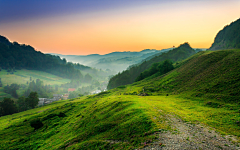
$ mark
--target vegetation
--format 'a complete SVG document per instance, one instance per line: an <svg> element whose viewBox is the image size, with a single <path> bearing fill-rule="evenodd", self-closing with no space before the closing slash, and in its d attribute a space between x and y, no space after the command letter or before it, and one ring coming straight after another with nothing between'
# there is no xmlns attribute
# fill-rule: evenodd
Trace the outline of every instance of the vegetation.
<svg viewBox="0 0 240 150"><path fill-rule="evenodd" d="M23 95L21 95L26 97L29 96L30 93L33 92L37 92L41 98L42 97L48 98L50 94L48 93L51 93L58 92L58 88L56 88L56 86L59 87L56 84L54 89L52 86L48 85L44 85L43 81L39 80L41 79L37 79L35 80L37 81L33 80L30 82L29 83L27 88L24 88L27 90L25 90Z"/></svg>
<svg viewBox="0 0 240 150"><path fill-rule="evenodd" d="M45 97L47 98L53 96L51 95L57 93L65 91L64 90L64 89L61 85L71 81L72 80L62 78L51 74L40 71L32 70L27 70L23 69L21 70L17 70L14 74L10 74L5 70L1 70L0 73L2 87L0 87L0 101L4 99L4 97L6 97L11 98L15 100L20 97L23 96L27 97L31 91L37 91L40 97ZM42 84L38 84L36 85L36 81L40 80ZM14 88L15 87L16 87L20 87L16 89L16 94ZM31 85L34 84L30 82L35 82L34 86ZM14 85L15 85L17 86L13 86Z"/></svg>
<svg viewBox="0 0 240 150"><path fill-rule="evenodd" d="M155 63L147 70L143 72L137 77L135 81L139 81L151 76L156 73L158 73L158 75L162 75L174 69L174 68L171 61L169 60L165 60L165 61L161 63L161 62L159 63Z"/></svg>
<svg viewBox="0 0 240 150"><path fill-rule="evenodd" d="M3 98L5 99L1 102L0 103L0 116L8 115L18 112L16 105L12 99L8 98Z"/></svg>
<svg viewBox="0 0 240 150"><path fill-rule="evenodd" d="M14 83L9 86L10 85L8 85L4 87L4 92L9 94L13 96L14 98L18 98L17 90L20 88L20 85Z"/></svg>
<svg viewBox="0 0 240 150"><path fill-rule="evenodd" d="M214 42L210 48L210 50L216 50L229 49L240 48L240 19L239 19L229 24L231 25L227 25L220 31L219 31L215 38Z"/></svg>
<svg viewBox="0 0 240 150"><path fill-rule="evenodd" d="M168 119L168 114L174 114L180 117L184 120L193 124L200 123L210 126L223 134L236 135L240 141L240 128L239 123L240 117L239 86L240 82L239 61L240 50L225 50L227 51L204 52L200 52L189 58L178 63L175 69L163 75L155 74L131 85L125 85L96 95L86 96L76 99L55 102L49 105L8 116L4 116L0 118L0 141L1 139L0 149L100 149L131 149L142 148L151 143L157 138L155 134L167 130L174 131L171 127L171 123ZM150 96L137 96L143 92Z"/></svg>
<svg viewBox="0 0 240 150"><path fill-rule="evenodd" d="M110 89L123 85L125 85L133 83L140 74L144 71L150 68L154 63L158 63L163 61L166 60L170 60L174 62L182 60L187 58L194 54L195 54L195 52L190 46L188 43L185 43L179 46L179 47L155 57L147 61L145 61L138 65L132 66L127 70L126 70L121 73L119 73L111 78L110 80L107 88Z"/></svg>
<svg viewBox="0 0 240 150"><path fill-rule="evenodd" d="M10 70L19 69L24 69L37 70L46 72L62 77L70 79L82 79L83 77L81 73L77 68L76 70L72 64L73 63L68 63L67 64L66 59L62 59L61 60L59 56L47 55L40 52L34 51L36 50L32 47L28 45L23 44L21 45L16 42L12 43L8 41L8 39L2 36L0 36L0 66L4 69L8 70L13 73L13 72L15 72Z"/></svg>
<svg viewBox="0 0 240 150"><path fill-rule="evenodd" d="M37 92L31 92L27 98L26 98L23 96L18 99L16 103L10 98L3 98L5 99L1 102L0 103L0 116L3 116L12 114L23 111L30 109L32 109L36 107L39 101L38 95ZM16 104L17 102L17 106Z"/></svg>

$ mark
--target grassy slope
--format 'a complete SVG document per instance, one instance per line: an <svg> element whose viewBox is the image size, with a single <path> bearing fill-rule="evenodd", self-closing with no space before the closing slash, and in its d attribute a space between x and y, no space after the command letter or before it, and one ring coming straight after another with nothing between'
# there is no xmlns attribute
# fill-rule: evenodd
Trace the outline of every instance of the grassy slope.
<svg viewBox="0 0 240 150"><path fill-rule="evenodd" d="M65 79L48 73L40 71L32 70L25 70L27 69L18 70L13 74L8 74L8 72L7 71L2 69L0 72L0 76L3 86L3 87L0 87L0 99L3 99L3 97L10 97L12 96L4 92L3 88L4 86L9 85L13 84L11 83L23 84L28 85L25 83L30 82L30 78L31 76L33 80L40 79L44 84L51 85L59 85L64 84L71 81L69 79ZM24 91L24 90L20 88L17 92L18 92L19 95L22 95Z"/></svg>
<svg viewBox="0 0 240 150"><path fill-rule="evenodd" d="M132 85L122 86L104 93L73 100L55 102L50 105L9 116L0 117L0 142L1 140L0 149L65 149L130 149L143 147L148 143L155 139L154 133L160 130L169 130L173 132L167 118L167 114L175 114L187 121L194 123L202 123L214 128L223 134L231 134L240 137L240 126L235 122L240 119L240 109L238 95L227 93L228 92L234 93L239 87L234 88L239 82L239 70L236 70L239 63L239 50L230 51L205 52L199 53L185 61L180 62L179 67L171 72L164 76L158 77L153 76L145 80L136 83ZM33 120L38 118L43 123L43 127L36 130L29 125ZM133 95L142 92L143 87L146 92L154 96L141 96ZM214 63L210 59L214 59L218 63ZM222 69L220 75L218 69ZM222 82L226 83L223 85L219 84ZM171 94L166 97L166 93ZM210 80L206 79L213 78Z"/></svg>
<svg viewBox="0 0 240 150"><path fill-rule="evenodd" d="M9 85L13 83L22 84L26 84L27 80L28 82L31 76L33 80L39 79L45 83L52 85L60 85L64 83L70 82L70 80L69 79L65 79L48 73L34 70L28 70L22 69L24 70L18 70L13 74L7 74L9 73L5 70L0 71L0 76L2 79L3 86L6 86L8 83Z"/></svg>

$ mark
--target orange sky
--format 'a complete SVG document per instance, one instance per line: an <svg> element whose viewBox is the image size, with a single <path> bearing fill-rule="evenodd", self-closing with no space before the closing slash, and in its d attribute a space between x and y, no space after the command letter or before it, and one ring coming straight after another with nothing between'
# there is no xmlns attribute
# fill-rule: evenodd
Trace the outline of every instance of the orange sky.
<svg viewBox="0 0 240 150"><path fill-rule="evenodd" d="M46 53L71 54L79 55L94 54L94 53L103 54L109 53L115 51L140 51L144 49L162 49L180 45L185 42L189 42L192 47L197 48L209 48L211 45L218 31L222 29L226 25L236 20L240 17L240 0L220 1L213 1L183 1L179 2L175 1L170 3L162 3L151 5L142 5L127 7L122 7L97 11L93 11L86 13L75 13L37 18L32 18L27 20L10 22L0 24L0 35L6 36L11 41L15 41L33 46L37 50Z"/></svg>

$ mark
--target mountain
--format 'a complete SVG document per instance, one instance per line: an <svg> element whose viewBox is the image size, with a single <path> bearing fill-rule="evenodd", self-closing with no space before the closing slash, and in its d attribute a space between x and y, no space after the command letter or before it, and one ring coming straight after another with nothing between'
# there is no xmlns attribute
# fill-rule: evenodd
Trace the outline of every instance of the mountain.
<svg viewBox="0 0 240 150"><path fill-rule="evenodd" d="M210 48L208 49L211 50L216 50L229 49L233 49L240 48L240 19L239 19L229 24L231 25L227 25L220 31L219 31L215 38L214 42Z"/></svg>
<svg viewBox="0 0 240 150"><path fill-rule="evenodd" d="M70 55L52 54L63 58L64 58L68 61L74 62L77 63L81 63L81 64L100 69L105 69L103 70L109 69L116 72L120 72L120 71L124 70L131 65L138 63L145 59L154 55L159 55L164 52L171 50L171 47L170 49L158 50L156 50L146 49L139 52L131 52L127 51L123 52L113 52L108 54L102 55L97 54L85 55Z"/></svg>
<svg viewBox="0 0 240 150"><path fill-rule="evenodd" d="M225 50L223 51L206 51L200 52L176 64L175 69L161 76L157 74L130 85L121 86L117 88L95 95L91 95L69 100L62 101L58 101L48 105L12 115L0 117L0 149L109 149L212 149L238 149L240 141L240 117L239 113L240 107L239 94L240 80L240 50Z"/></svg>
<svg viewBox="0 0 240 150"><path fill-rule="evenodd" d="M182 44L178 47L161 54L154 57L149 60L143 62L139 64L133 65L131 67L124 71L120 73L119 73L111 78L108 85L108 89L111 89L119 86L133 83L138 76L144 71L151 67L152 65L152 64L160 62L168 59L174 62L182 60L196 53L194 49L192 49L188 43L183 43L185 44Z"/></svg>
<svg viewBox="0 0 240 150"><path fill-rule="evenodd" d="M61 59L59 56L55 56L47 54L44 54L39 51L36 51L33 47L29 46L31 45L19 44L16 42L11 43L6 37L0 36L0 67L4 69L9 70L9 72L13 71L16 69L22 69L37 70L42 71L56 75L62 77L70 79L76 78L77 79L82 78L82 75L79 69L75 69L73 64L69 63L67 63L65 59ZM79 65L78 67L86 69L90 69L87 67L81 66Z"/></svg>

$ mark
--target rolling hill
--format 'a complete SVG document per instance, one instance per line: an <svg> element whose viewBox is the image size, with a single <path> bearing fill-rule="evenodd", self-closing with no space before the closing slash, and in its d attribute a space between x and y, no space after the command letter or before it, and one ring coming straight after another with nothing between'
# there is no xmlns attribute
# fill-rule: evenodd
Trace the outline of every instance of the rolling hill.
<svg viewBox="0 0 240 150"><path fill-rule="evenodd" d="M22 69L35 70L42 71L56 75L64 78L73 79L77 79L82 78L82 75L79 69L75 69L74 65L71 63L67 63L65 59L60 59L60 57L47 54L44 54L39 51L36 51L32 46L23 44L20 44L16 42L10 42L6 37L0 36L0 67L4 69L9 70L9 72L13 72L16 69ZM90 69L92 68L88 67L81 65L80 69Z"/></svg>
<svg viewBox="0 0 240 150"><path fill-rule="evenodd" d="M130 85L126 85L95 95L64 101L59 101L43 107L7 116L1 117L0 138L1 142L0 149L131 149L142 148L149 149L153 148L164 149L182 148L189 149L237 149L240 141L240 117L239 113L240 105L239 96L240 72L239 67L240 50L226 50L224 51L213 51L200 52L176 64L174 64L176 68L166 74L159 76L156 74L143 80Z"/></svg>
<svg viewBox="0 0 240 150"><path fill-rule="evenodd" d="M131 67L124 71L120 73L119 73L111 78L108 85L108 89L111 89L119 86L133 83L138 76L144 71L148 69L155 63L157 63L168 59L174 62L177 61L179 61L191 56L192 55L196 53L194 49L192 49L188 43L183 43L185 44L182 44L178 47L174 49L161 54L139 64L133 65Z"/></svg>

